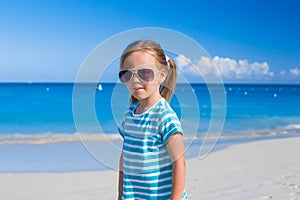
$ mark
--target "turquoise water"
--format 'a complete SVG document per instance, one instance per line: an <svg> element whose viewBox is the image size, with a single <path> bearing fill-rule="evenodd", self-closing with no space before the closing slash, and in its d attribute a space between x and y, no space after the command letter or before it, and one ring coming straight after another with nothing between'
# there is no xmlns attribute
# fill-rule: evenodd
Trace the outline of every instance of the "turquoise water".
<svg viewBox="0 0 300 200"><path fill-rule="evenodd" d="M22 83L1 83L0 88L0 135L11 134L53 134L73 134L77 131L74 123L72 111L72 101L73 83L36 83L32 84ZM270 85L248 84L246 85L230 84L225 86L227 102L226 107L226 122L223 131L224 134L234 131L244 130L260 131L259 130L283 128L287 126L300 124L300 85ZM94 107L100 124L105 134L110 134L117 133L117 123L115 118L120 118L127 105L121 105L115 103L111 100L116 84L102 84L102 90L100 91L95 89L94 97L95 101ZM204 122L211 119L211 108L210 97L206 85L194 84L192 87L199 101L198 108L199 106L200 119ZM180 107L185 107L185 117L193 117L195 112L195 105L184 105L184 101L179 103L175 96L172 101L171 104L180 117ZM125 103L126 104L128 96L127 91L124 86L123 90L119 89L117 98L126 98ZM176 92L184 96L187 86L178 84L176 90ZM205 127L200 125L198 132L206 131ZM111 109L118 110L119 114L115 116ZM90 87L94 89L93 85L86 84L82 87ZM198 120L192 118L189 120ZM90 131L93 132L92 126Z"/></svg>
<svg viewBox="0 0 300 200"><path fill-rule="evenodd" d="M84 120L74 122L73 83L0 83L0 172L7 171L17 172L24 171L76 171L104 169L94 157L88 153L78 138L78 132L82 135L87 135L97 139L104 147L107 140L112 141L113 145L118 146L120 142L117 135L117 127L122 117L128 103L128 94L125 86L113 84L102 84L99 91L94 84L82 84L82 99L88 98L85 92L87 88L92 92L94 104L90 105L94 112L97 123L91 123L93 116L88 116L83 105L82 111L77 111L82 115ZM227 84L224 86L226 97L226 104L214 105L226 110L225 123L216 149L240 142L271 138L300 136L300 85L232 84ZM212 119L218 120L219 116L212 116L212 102L210 92L205 84L194 84L190 85L178 84L171 105L183 122L186 139L197 136L200 140L195 140L188 155L195 156ZM196 98L197 104L188 102L191 98ZM99 132L99 125L102 130ZM106 137L97 137L101 135Z"/></svg>

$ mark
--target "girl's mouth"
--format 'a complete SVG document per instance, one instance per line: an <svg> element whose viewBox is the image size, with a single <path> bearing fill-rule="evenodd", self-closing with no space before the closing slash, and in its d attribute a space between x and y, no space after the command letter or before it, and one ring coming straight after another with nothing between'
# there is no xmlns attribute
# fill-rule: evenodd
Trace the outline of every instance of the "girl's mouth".
<svg viewBox="0 0 300 200"><path fill-rule="evenodd" d="M137 91L145 88L141 87L135 87L134 90Z"/></svg>

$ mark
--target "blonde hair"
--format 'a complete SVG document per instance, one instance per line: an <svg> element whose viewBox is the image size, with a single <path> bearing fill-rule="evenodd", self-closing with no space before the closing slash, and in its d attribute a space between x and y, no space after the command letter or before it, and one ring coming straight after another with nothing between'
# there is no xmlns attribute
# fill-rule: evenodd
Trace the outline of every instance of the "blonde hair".
<svg viewBox="0 0 300 200"><path fill-rule="evenodd" d="M141 51L147 52L153 56L159 64L165 66L168 72L167 76L165 80L162 84L160 88L160 92L161 96L167 100L169 102L170 102L172 95L173 95L176 83L177 75L176 65L174 61L169 58L167 61L164 51L158 43L154 41L150 40L139 40L128 45L124 51L121 57L120 62L120 68L122 68L122 66L126 58L134 52ZM138 101L135 97L131 95L130 100L131 104L138 102Z"/></svg>

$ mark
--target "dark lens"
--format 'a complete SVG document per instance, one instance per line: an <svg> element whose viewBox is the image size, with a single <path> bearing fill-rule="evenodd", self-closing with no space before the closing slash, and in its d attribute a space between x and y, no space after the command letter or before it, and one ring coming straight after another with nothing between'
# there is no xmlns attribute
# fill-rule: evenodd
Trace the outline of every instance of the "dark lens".
<svg viewBox="0 0 300 200"><path fill-rule="evenodd" d="M131 79L132 75L132 72L128 70L121 70L119 73L119 78L122 83L126 83L127 82Z"/></svg>
<svg viewBox="0 0 300 200"><path fill-rule="evenodd" d="M139 77L144 81L149 82L153 80L154 78L154 74L153 70L149 69L139 69L138 72L137 71Z"/></svg>

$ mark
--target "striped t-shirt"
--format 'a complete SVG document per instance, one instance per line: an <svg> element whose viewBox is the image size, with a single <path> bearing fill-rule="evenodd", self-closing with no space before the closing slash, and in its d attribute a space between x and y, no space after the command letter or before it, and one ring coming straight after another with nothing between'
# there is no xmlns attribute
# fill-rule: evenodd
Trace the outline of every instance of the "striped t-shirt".
<svg viewBox="0 0 300 200"><path fill-rule="evenodd" d="M130 199L134 200L141 199L154 200L158 199L161 200L170 199L172 188L172 164L166 147L169 137L178 132L182 133L181 125L176 114L172 109L166 100L162 98L161 100L145 112L138 115L134 113L139 103L132 104L129 108L121 125L119 131L124 140L123 153L123 190L122 199ZM184 191L183 199L188 199L186 194Z"/></svg>

